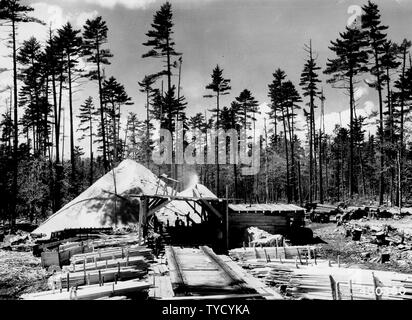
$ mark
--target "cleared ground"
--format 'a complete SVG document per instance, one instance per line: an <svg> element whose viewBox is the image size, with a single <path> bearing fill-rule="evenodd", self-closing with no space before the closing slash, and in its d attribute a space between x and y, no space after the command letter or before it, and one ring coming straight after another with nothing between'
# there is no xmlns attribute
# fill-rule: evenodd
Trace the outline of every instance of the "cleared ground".
<svg viewBox="0 0 412 320"><path fill-rule="evenodd" d="M20 252L0 250L0 299L18 299L21 294L26 293L34 292L47 289L47 272L41 268L40 259L33 256L32 252Z"/></svg>
<svg viewBox="0 0 412 320"><path fill-rule="evenodd" d="M362 268L379 270L396 271L406 273L412 273L412 248L410 244L412 240L410 232L412 231L412 217L407 217L399 220L393 219L389 219L362 221L351 221L350 224L369 228L373 226L378 227L383 227L387 225L394 229L391 233L405 232L405 244L401 245L389 245L379 246L373 242L374 238L369 230L363 234L360 241L353 241L351 236L346 236L346 230L344 226L338 226L334 223L321 224L317 223L309 223L306 225L314 231L314 235L326 242L319 244L320 249L319 252L322 259L328 259L336 261L340 255L340 262L345 263ZM378 260L382 253L390 253L390 262L380 263Z"/></svg>

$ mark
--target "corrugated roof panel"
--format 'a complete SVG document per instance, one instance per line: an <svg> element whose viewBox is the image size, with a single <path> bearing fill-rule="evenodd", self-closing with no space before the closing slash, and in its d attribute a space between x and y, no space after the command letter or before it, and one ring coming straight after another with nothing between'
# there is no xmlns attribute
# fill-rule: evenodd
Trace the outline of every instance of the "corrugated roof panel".
<svg viewBox="0 0 412 320"><path fill-rule="evenodd" d="M252 212L259 211L281 212L301 211L305 211L305 209L301 207L291 204L228 204L229 208L234 211Z"/></svg>

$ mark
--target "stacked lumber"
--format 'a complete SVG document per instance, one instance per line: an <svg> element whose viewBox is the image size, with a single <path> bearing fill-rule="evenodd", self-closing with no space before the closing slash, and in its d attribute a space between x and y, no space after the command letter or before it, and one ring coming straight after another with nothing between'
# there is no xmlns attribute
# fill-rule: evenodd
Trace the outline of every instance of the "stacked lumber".
<svg viewBox="0 0 412 320"><path fill-rule="evenodd" d="M97 261L101 261L110 259L114 260L120 258L141 256L142 257L149 261L153 259L152 251L148 248L143 246L127 246L125 247L115 247L100 249L87 253L74 255L70 260L71 264L77 264L86 262Z"/></svg>
<svg viewBox="0 0 412 320"><path fill-rule="evenodd" d="M352 268L308 268L299 270L293 275L288 288L289 292L295 297L310 299L339 300L412 300L412 279L411 275L385 271L377 271Z"/></svg>
<svg viewBox="0 0 412 320"><path fill-rule="evenodd" d="M296 299L331 300L412 300L412 275L385 271L378 271L344 267L330 266L328 262L315 265L299 265L270 263L266 267L272 269L265 274L266 283L275 286L282 286L286 287L286 294Z"/></svg>
<svg viewBox="0 0 412 320"><path fill-rule="evenodd" d="M151 250L145 247L139 246L131 246L127 247L107 247L91 252L76 254L70 258L71 265L64 267L62 272L56 273L49 279L49 286L52 290L30 294L22 297L23 299L46 300L68 300L72 299L87 300L93 299L116 300L125 298L113 298L119 296L129 298L130 295L145 293L150 286L148 282L138 280L147 276L149 265L146 259L152 260ZM72 248L68 243L63 249Z"/></svg>
<svg viewBox="0 0 412 320"><path fill-rule="evenodd" d="M123 281L115 283L113 282L104 284L103 286L97 285L93 285L76 288L77 287L73 287L68 291L60 291L52 290L23 295L21 298L25 300L90 300L107 297L120 296L127 296L130 294L135 294L149 289L150 285L147 281L133 280Z"/></svg>
<svg viewBox="0 0 412 320"><path fill-rule="evenodd" d="M102 234L100 238L93 241L93 245L92 243L94 249L101 248L113 247L130 246L135 244L139 244L138 235L134 233L130 233L132 234L120 235L104 235Z"/></svg>
<svg viewBox="0 0 412 320"><path fill-rule="evenodd" d="M126 267L133 266L141 270L148 270L148 264L144 257L138 256L134 257L129 257L114 259L108 259L100 261L94 260L94 262L88 262L90 263L83 262L83 264L71 264L70 266L63 268L70 272L73 272L81 270L84 271L104 269L119 267Z"/></svg>
<svg viewBox="0 0 412 320"><path fill-rule="evenodd" d="M249 247L239 248L233 249L229 251L229 256L234 260L243 262L252 260L257 259L257 260L261 259L267 262L274 260L283 259L283 260L292 259L298 258L300 263L304 261L307 262L312 259L316 260L316 248L312 246L286 246L284 247Z"/></svg>
<svg viewBox="0 0 412 320"><path fill-rule="evenodd" d="M137 278L141 278L147 274L147 272L143 270L140 270L134 267L126 267L122 268L112 268L100 270L95 270L72 272L63 272L53 276L49 280L49 286L51 289L55 288L69 288L75 286L79 286L95 284L103 284L106 282L114 282L134 279Z"/></svg>

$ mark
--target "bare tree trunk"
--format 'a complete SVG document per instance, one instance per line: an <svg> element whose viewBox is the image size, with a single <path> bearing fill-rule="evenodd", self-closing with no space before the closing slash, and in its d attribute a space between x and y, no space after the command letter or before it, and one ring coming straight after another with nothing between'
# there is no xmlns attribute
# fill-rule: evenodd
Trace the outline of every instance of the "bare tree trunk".
<svg viewBox="0 0 412 320"><path fill-rule="evenodd" d="M100 64L100 46L98 36L96 38L97 62L96 60L97 68L98 85L99 91L100 108L101 124L101 129L103 146L103 161L105 173L109 171L109 165L107 155L106 134L105 127L104 106L103 98L102 85L101 69Z"/></svg>
<svg viewBox="0 0 412 320"><path fill-rule="evenodd" d="M71 170L72 184L75 180L76 170L75 158L74 143L74 139L73 108L72 89L72 85L71 64L71 58L69 53L68 56L68 74L69 96L69 102L70 124L70 152Z"/></svg>
<svg viewBox="0 0 412 320"><path fill-rule="evenodd" d="M12 21L12 32L13 54L13 69L14 109L14 119L13 128L14 132L13 147L13 173L12 196L12 204L10 212L10 226L13 233L15 225L15 220L17 213L17 204L18 182L18 99L17 76L17 59L16 52L17 54L16 41L16 29L15 20L13 16Z"/></svg>

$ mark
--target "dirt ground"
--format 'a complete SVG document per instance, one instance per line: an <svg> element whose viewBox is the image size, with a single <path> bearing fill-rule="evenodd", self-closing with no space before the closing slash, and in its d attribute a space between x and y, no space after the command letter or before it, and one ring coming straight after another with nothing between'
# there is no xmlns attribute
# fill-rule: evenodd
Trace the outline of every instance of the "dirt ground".
<svg viewBox="0 0 412 320"><path fill-rule="evenodd" d="M47 272L40 266L40 259L33 256L32 252L21 252L0 250L0 299L18 299L21 294L34 292L38 291L47 290Z"/></svg>
<svg viewBox="0 0 412 320"><path fill-rule="evenodd" d="M392 271L407 273L412 273L412 249L411 245L412 223L412 217L408 217L398 220L392 219L370 220L350 221L348 226L338 226L334 223L320 224L322 223L308 223L307 226L313 230L315 237L318 237L327 243L319 243L319 253L322 259L328 259L333 261L337 261L339 256L340 262L355 267L370 269ZM362 234L360 241L354 241L351 236L346 236L346 228L351 226L355 225L368 228L372 226L381 227L388 225L399 231L404 231L406 240L404 245L399 245L393 244L380 246L372 241L373 238L370 233ZM390 253L390 261L383 263L378 261L382 253Z"/></svg>

